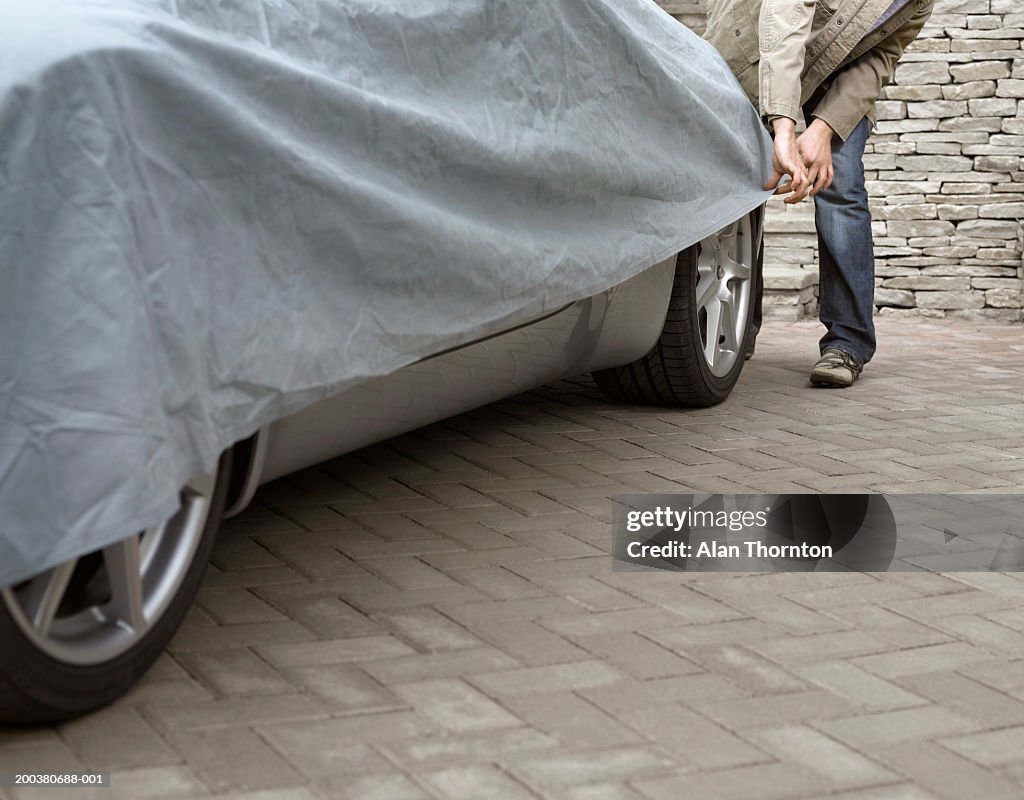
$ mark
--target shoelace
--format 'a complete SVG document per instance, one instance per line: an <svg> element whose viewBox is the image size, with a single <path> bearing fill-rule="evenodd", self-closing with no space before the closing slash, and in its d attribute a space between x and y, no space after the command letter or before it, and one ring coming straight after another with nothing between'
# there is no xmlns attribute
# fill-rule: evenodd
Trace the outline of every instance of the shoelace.
<svg viewBox="0 0 1024 800"><path fill-rule="evenodd" d="M831 368L844 367L851 369L858 374L862 368L856 358L851 354L835 349L828 349L822 356L820 363Z"/></svg>

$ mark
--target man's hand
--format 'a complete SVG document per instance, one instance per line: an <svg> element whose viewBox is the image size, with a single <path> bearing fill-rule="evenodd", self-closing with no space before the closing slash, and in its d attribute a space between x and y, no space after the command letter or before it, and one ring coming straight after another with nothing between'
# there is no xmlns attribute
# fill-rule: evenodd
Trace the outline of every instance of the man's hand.
<svg viewBox="0 0 1024 800"><path fill-rule="evenodd" d="M805 132L797 138L796 145L799 155L806 166L809 186L813 186L809 193L812 197L822 190L826 189L831 185L834 176L831 143L834 132L830 126L819 118L815 118Z"/></svg>
<svg viewBox="0 0 1024 800"><path fill-rule="evenodd" d="M773 174L764 189L775 189L775 194L794 193L790 196L783 201L790 204L798 202L806 196L810 185L803 161L798 150L795 132L795 121L785 117L779 117L773 120L775 133L774 144ZM785 174L791 175L791 181L779 186L780 181Z"/></svg>

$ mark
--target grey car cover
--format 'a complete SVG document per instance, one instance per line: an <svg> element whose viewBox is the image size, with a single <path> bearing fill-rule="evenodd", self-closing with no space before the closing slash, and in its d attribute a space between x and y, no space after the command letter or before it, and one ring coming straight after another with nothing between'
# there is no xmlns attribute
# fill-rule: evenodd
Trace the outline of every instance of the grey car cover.
<svg viewBox="0 0 1024 800"><path fill-rule="evenodd" d="M0 587L120 539L173 514L185 479L212 466L222 450L259 427L349 386L611 287L763 203L771 141L718 53L647 0L0 0Z"/></svg>

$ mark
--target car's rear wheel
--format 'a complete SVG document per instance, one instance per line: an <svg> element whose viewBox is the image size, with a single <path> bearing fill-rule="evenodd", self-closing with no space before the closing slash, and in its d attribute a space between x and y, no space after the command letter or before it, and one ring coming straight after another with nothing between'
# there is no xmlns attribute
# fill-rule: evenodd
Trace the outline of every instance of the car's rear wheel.
<svg viewBox="0 0 1024 800"><path fill-rule="evenodd" d="M677 257L675 279L665 324L658 342L648 354L629 364L592 373L596 383L607 396L618 402L657 404L671 406L704 407L719 403L729 395L739 378L748 344L753 334L754 289L760 244L760 211L755 211L680 253Z"/></svg>
<svg viewBox="0 0 1024 800"><path fill-rule="evenodd" d="M18 584L0 590L0 723L48 723L76 716L111 702L134 684L164 649L193 601L207 563L221 518L230 474L230 450L212 474L195 477L181 491L181 510L164 522L103 549L66 562Z"/></svg>

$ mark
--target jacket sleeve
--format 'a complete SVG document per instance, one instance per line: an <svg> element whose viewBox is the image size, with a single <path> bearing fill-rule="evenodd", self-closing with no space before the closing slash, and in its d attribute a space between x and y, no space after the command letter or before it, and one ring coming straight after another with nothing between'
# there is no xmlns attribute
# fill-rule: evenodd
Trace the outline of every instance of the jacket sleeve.
<svg viewBox="0 0 1024 800"><path fill-rule="evenodd" d="M801 81L806 45L811 33L815 4L815 0L764 0L761 6L759 21L760 60L759 65L759 111L764 118L784 116L795 120L801 119Z"/></svg>
<svg viewBox="0 0 1024 800"><path fill-rule="evenodd" d="M825 121L845 141L856 126L872 109L882 89L892 78L896 65L906 48L917 37L931 13L931 3L908 20L903 26L835 74L834 80L825 95L813 111L811 115Z"/></svg>

